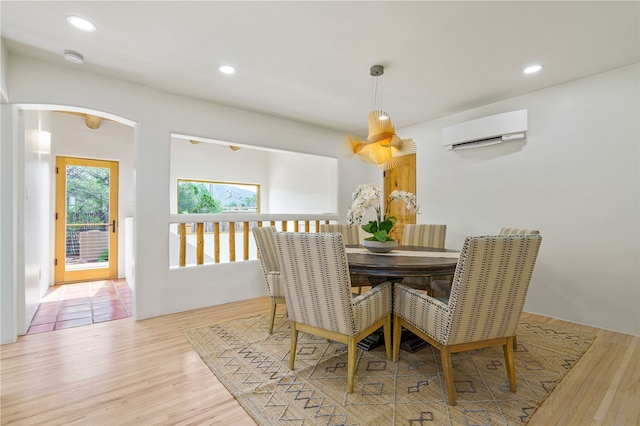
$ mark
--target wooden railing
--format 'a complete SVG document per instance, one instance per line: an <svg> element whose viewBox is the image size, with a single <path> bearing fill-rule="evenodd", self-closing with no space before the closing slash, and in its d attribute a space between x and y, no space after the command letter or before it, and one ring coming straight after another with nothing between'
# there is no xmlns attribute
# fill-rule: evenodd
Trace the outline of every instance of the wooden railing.
<svg viewBox="0 0 640 426"><path fill-rule="evenodd" d="M195 249L195 265L201 265L207 263L235 262L237 257L236 242L237 233L241 235L242 253L242 260L249 260L252 246L251 227L256 226L274 226L281 231L306 232L316 232L319 227L320 223L329 223L337 220L339 216L332 214L266 214L244 213L231 213L229 214L179 214L170 215L170 232L179 238L179 251L177 265L172 262L172 266L182 267L187 266L187 255L190 241L195 235L195 244L191 243ZM208 262L204 261L207 250L205 239L207 235L212 236L209 248L213 254Z"/></svg>

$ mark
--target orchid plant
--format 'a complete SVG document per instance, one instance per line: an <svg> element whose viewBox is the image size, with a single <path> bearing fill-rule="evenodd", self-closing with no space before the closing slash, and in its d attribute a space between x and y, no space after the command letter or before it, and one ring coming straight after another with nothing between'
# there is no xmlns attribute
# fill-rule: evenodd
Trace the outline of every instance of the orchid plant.
<svg viewBox="0 0 640 426"><path fill-rule="evenodd" d="M401 200L405 202L408 209L418 212L419 208L417 203L415 194L409 192L396 190L392 191L383 211L382 200L382 191L378 188L371 184L363 184L358 187L352 196L353 201L347 215L347 220L348 224L361 224L364 214L370 207L374 207L376 214L376 220L369 221L367 224L360 226L364 231L373 235L364 239L371 241L395 241L388 235L398 219L394 216L387 216L391 202L395 200Z"/></svg>

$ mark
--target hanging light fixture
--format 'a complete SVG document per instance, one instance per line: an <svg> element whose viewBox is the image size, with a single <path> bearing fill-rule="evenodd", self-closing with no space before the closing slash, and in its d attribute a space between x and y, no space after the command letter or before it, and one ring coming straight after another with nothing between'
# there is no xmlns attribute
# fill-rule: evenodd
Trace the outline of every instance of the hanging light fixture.
<svg viewBox="0 0 640 426"><path fill-rule="evenodd" d="M366 140L361 140L354 136L349 136L349 142L352 153L359 156L362 161L376 164L379 168L386 170L407 164L408 160L407 155L412 154L416 152L416 146L412 139L402 139L397 136L390 117L380 106L381 100L379 78L384 72L384 67L381 65L373 65L370 70L370 76L375 77L373 91L373 109L368 116L368 136Z"/></svg>

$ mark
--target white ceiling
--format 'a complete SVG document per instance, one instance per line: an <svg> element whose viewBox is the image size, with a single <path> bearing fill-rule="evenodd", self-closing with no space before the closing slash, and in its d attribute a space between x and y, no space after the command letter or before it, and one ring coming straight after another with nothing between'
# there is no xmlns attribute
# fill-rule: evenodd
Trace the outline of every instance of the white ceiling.
<svg viewBox="0 0 640 426"><path fill-rule="evenodd" d="M173 93L319 125L366 136L366 115L372 108L372 78L369 74L370 65L383 64L386 72L380 79L383 108L389 113L395 126L399 128L616 68L640 61L640 2L622 2L480 2L322 2L114 1L1 1L1 34L8 50L92 72L127 80ZM97 25L96 33L84 33L68 25L65 18L70 15L86 17ZM81 52L85 58L84 65L73 65L62 59L65 48ZM523 75L524 66L541 62L546 68L536 75ZM217 66L230 63L239 70L233 76L219 74Z"/></svg>

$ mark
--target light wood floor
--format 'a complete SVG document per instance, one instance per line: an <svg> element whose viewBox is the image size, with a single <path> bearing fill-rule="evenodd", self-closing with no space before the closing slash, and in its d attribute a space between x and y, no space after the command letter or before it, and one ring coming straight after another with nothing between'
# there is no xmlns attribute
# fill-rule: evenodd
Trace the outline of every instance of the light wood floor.
<svg viewBox="0 0 640 426"><path fill-rule="evenodd" d="M135 322L130 318L82 327L20 337L18 343L1 346L1 424L42 425L67 424L90 425L204 425L209 424L232 425L254 425L251 419L208 369L182 335L185 330L269 310L267 297ZM558 323L596 334L597 338L587 352L556 388L531 419L529 425L640 425L640 338L579 325L525 313L524 318L545 321L552 325Z"/></svg>

